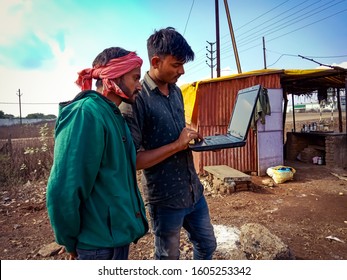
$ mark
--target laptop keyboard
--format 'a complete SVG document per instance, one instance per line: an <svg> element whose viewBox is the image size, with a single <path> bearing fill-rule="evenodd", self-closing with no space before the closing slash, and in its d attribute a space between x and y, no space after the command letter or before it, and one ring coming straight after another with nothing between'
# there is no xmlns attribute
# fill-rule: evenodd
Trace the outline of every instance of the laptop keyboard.
<svg viewBox="0 0 347 280"><path fill-rule="evenodd" d="M211 136L204 138L204 140L205 144L210 145L214 145L223 144L227 142L234 141L234 142L239 141L241 140L237 138L230 135L217 135L215 136Z"/></svg>

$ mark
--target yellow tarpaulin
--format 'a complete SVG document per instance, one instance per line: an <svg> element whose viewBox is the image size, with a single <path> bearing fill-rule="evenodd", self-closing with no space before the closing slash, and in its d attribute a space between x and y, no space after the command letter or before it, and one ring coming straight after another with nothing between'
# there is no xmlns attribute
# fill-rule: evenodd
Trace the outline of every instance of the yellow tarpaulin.
<svg viewBox="0 0 347 280"><path fill-rule="evenodd" d="M224 80L228 80L262 75L275 74L280 74L282 83L289 79L291 84L297 78L300 82L304 78L310 78L311 83L318 84L324 83L328 86L335 87L345 87L345 75L335 76L331 75L340 73L342 68L340 69L307 69L303 70L297 69L291 69L287 70L281 69L264 69L251 71L239 74L235 74L216 78L203 80L199 81L189 84L182 85L181 88L183 96L185 108L185 115L186 121L189 125L192 120L194 109L195 102L199 84L216 82L220 82ZM307 90L312 91L314 87L310 86L307 86ZM294 92L296 89L292 87L286 89ZM303 86L302 84L300 90L303 91ZM343 72L345 73L346 69L345 68Z"/></svg>
<svg viewBox="0 0 347 280"><path fill-rule="evenodd" d="M272 70L267 69L263 70L258 70L247 72L241 74L237 74L220 77L211 79L207 79L199 81L189 84L185 84L180 87L183 95L185 110L185 117L186 123L191 124L195 104L196 96L198 89L199 84L206 83L215 82L219 82L225 80L229 80L235 78L241 78L249 76L259 75L264 74L268 74L271 72L283 72L283 70Z"/></svg>
<svg viewBox="0 0 347 280"><path fill-rule="evenodd" d="M183 95L184 104L185 108L185 117L186 123L190 124L191 122L192 117L195 103L198 86L199 82L196 83L183 85L180 87Z"/></svg>

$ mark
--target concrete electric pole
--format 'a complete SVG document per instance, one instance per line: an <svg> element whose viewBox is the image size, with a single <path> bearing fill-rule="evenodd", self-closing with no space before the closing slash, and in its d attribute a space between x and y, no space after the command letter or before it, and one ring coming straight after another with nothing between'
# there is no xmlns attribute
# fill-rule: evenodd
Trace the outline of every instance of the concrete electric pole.
<svg viewBox="0 0 347 280"><path fill-rule="evenodd" d="M206 64L210 67L211 71L211 78L213 78L213 69L216 65L214 63L214 59L215 61L214 53L217 51L213 50L213 46L215 43L214 41L214 43L206 41L210 46L210 48L209 49L206 45L206 51L207 49L208 53L206 53L206 55L209 60L209 63L206 59Z"/></svg>
<svg viewBox="0 0 347 280"><path fill-rule="evenodd" d="M21 96L24 94L20 92L20 90L19 88L17 93L16 93L19 98L19 103L20 117L20 123L22 126L22 120L21 105Z"/></svg>

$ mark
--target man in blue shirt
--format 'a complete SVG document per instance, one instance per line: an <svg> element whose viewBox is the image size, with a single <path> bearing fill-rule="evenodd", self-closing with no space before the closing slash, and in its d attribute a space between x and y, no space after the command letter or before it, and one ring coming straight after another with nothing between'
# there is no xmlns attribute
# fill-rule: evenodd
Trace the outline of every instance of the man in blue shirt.
<svg viewBox="0 0 347 280"><path fill-rule="evenodd" d="M148 207L155 239L155 259L179 259L180 232L182 227L186 230L194 248L194 259L211 259L216 248L216 241L209 214L209 210L203 192L203 187L194 168L192 152L187 148L190 140L202 138L197 132L185 126L183 97L180 89L175 84L180 76L184 74L184 63L194 59L194 53L184 38L174 29L169 27L155 32L147 40L148 55L150 60L150 70L145 74L141 91L135 102L132 113L126 117L130 126L137 151L136 167L143 170L146 181L143 186L145 201Z"/></svg>

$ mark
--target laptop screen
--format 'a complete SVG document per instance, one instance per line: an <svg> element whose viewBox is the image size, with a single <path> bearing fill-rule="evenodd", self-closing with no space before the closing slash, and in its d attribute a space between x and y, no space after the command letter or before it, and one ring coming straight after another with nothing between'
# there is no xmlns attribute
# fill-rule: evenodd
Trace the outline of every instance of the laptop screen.
<svg viewBox="0 0 347 280"><path fill-rule="evenodd" d="M258 95L258 91L260 90L260 85L241 90L238 93L237 98L231 118L228 129L228 133L233 136L239 138L244 139L246 138L249 127L251 117L252 117L256 102L255 98L256 99Z"/></svg>

